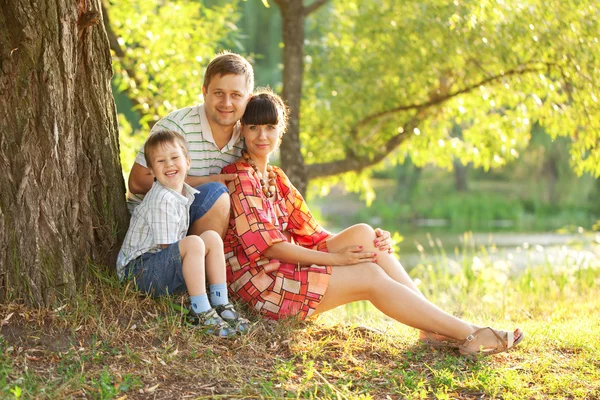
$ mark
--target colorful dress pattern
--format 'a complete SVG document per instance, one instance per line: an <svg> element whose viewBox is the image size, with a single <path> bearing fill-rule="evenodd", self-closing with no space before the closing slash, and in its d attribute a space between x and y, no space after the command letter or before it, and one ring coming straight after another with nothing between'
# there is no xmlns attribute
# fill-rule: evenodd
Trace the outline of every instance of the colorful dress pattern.
<svg viewBox="0 0 600 400"><path fill-rule="evenodd" d="M277 194L274 202L269 201L264 195L258 179L252 167L245 162L239 161L225 167L222 172L228 174L237 174L238 178L229 182L228 186L231 198L231 216L228 230L224 243L225 256L227 263L227 282L232 297L241 299L269 318L274 319L293 316L303 319L311 315L322 299L328 286L332 266L290 264L267 258L263 253L272 245L286 240L306 248L327 252L326 240L330 235L315 220L302 197L281 169L273 167L276 176Z"/></svg>

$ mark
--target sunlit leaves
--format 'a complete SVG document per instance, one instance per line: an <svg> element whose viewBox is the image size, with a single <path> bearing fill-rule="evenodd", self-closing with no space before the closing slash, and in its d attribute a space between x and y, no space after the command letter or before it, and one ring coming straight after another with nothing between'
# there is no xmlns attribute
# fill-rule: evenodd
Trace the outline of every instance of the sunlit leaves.
<svg viewBox="0 0 600 400"><path fill-rule="evenodd" d="M108 9L111 25L125 54L124 58L114 57L114 64L116 79L121 90L126 90L129 96L138 102L143 122L154 121L177 108L200 102L203 72L209 60L220 50L227 47L228 41L236 35L236 1L221 6L205 7L202 2L179 0L166 2L154 0L145 1L137 0L112 1Z"/></svg>
<svg viewBox="0 0 600 400"><path fill-rule="evenodd" d="M566 136L571 138L572 163L578 173L591 172L600 176L600 100L599 4L594 1L466 1L444 2L429 0L419 2L336 0L330 14L322 13L313 22L318 33L309 38L307 52L312 61L305 75L301 136L307 162L316 163L345 158L349 155L373 157L386 150L386 144L404 128L411 128L411 137L390 155L399 160L409 155L418 166L430 162L450 169L454 157L486 169L505 164L523 152L529 141L533 124L538 123L553 137ZM420 135L415 135L412 126L415 122Z"/></svg>

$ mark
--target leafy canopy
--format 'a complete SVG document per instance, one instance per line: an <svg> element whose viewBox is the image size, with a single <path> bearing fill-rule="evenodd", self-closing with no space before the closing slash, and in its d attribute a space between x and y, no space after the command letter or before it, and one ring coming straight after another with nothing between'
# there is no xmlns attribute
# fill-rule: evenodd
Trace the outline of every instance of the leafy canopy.
<svg viewBox="0 0 600 400"><path fill-rule="evenodd" d="M133 109L140 115L141 132L133 132L133 127L122 112L119 116L120 126L121 162L126 176L133 164L136 154L147 136L150 125L176 109L202 102L202 86L204 71L210 59L224 48L230 48L239 34L236 25L239 17L235 1L209 7L198 1L178 0L167 2L155 0L124 0L111 2L106 11L109 18L108 32L113 52L114 80L118 89L126 94L133 104Z"/></svg>
<svg viewBox="0 0 600 400"><path fill-rule="evenodd" d="M120 90L125 91L136 104L136 108L143 117L141 122L146 123L157 120L175 109L202 102L202 83L204 70L212 57L224 48L230 48L238 33L236 25L239 16L236 11L237 2L233 1L208 7L197 1L177 0L167 2L155 0L129 0L117 1L113 0L108 9L110 17L110 25L124 54L116 54L114 60L115 78Z"/></svg>
<svg viewBox="0 0 600 400"><path fill-rule="evenodd" d="M530 139L532 124L539 123L552 138L563 136L570 138L571 162L577 173L589 172L600 177L599 47L600 33L600 3L594 0L570 1L559 0L497 1L475 0L401 2L394 0L334 0L328 13L319 13L312 21L311 36L307 40L301 139L306 162L317 165L342 160L378 161L382 155L390 153L392 162L401 162L409 155L417 166L429 163L450 168L454 157L486 169L502 165L518 156ZM325 176L327 169L313 172L312 177Z"/></svg>

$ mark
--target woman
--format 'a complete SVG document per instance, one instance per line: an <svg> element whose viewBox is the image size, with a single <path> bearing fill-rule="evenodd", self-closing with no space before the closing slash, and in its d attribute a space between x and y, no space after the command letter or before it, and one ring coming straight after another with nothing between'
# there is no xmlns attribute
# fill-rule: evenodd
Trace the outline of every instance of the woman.
<svg viewBox="0 0 600 400"><path fill-rule="evenodd" d="M299 192L293 186L282 170L269 164L269 157L278 147L286 127L287 110L281 98L266 88L253 95L241 120L246 149L239 161L222 169L225 174L237 174L237 178L229 183L232 206L229 228L224 242L227 264L227 281L232 295L246 302L270 319L293 316L305 318L354 301L367 300L391 318L421 330L420 339L435 346L457 347L462 354L471 355L478 353L493 354L507 350L521 341L524 336L522 331L507 332L478 327L446 313L425 299L398 261L391 253L390 233L363 224L355 225L335 235L326 231L316 222Z"/></svg>

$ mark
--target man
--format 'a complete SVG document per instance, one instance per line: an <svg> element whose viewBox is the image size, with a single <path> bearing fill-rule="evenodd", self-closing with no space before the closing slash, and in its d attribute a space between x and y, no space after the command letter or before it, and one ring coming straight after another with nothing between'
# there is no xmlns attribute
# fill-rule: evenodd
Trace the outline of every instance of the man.
<svg viewBox="0 0 600 400"><path fill-rule="evenodd" d="M224 236L226 232L229 219L230 203L226 183L235 178L235 174L220 174L221 168L235 161L240 157L243 146L243 140L240 134L239 121L252 94L254 83L253 69L247 60L237 54L225 52L216 56L207 67L202 88L204 104L184 108L171 113L159 121L153 128L150 134L160 130L171 130L182 133L190 147L191 167L185 182L200 191L190 208L190 226L188 234L199 235L206 230L213 230ZM146 165L142 148L138 154L129 176L128 186L130 194L129 201L131 207L135 207L152 186L153 178Z"/></svg>

